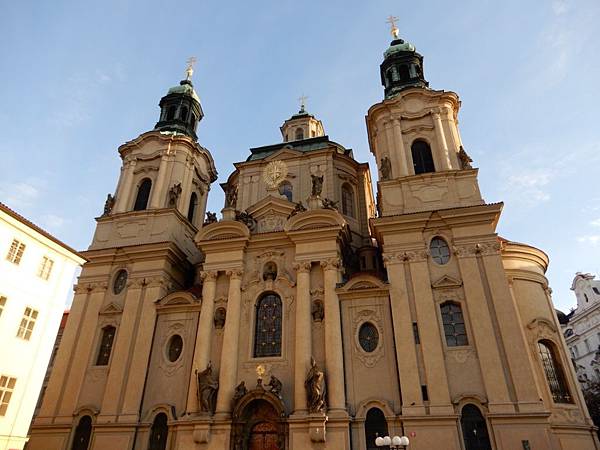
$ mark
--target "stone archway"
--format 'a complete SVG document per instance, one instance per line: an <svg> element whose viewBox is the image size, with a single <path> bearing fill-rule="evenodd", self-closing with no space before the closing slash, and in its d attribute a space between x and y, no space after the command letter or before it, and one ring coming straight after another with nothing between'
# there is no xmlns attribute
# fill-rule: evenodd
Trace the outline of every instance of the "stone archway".
<svg viewBox="0 0 600 450"><path fill-rule="evenodd" d="M283 404L280 398L262 388L258 388L249 392L240 399L235 406L232 417L231 450L285 450L287 446L287 437L288 431Z"/></svg>

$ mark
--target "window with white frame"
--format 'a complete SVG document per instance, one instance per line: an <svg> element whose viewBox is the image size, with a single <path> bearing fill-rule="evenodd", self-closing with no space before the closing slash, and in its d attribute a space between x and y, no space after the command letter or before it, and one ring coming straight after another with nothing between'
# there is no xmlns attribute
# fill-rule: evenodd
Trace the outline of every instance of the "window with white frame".
<svg viewBox="0 0 600 450"><path fill-rule="evenodd" d="M25 249L25 244L14 238L7 254L6 259L16 265L18 265L20 262Z"/></svg>
<svg viewBox="0 0 600 450"><path fill-rule="evenodd" d="M16 378L11 377L2 375L0 377L0 417L5 416L7 411L10 400L16 384Z"/></svg>
<svg viewBox="0 0 600 450"><path fill-rule="evenodd" d="M41 261L38 271L38 276L44 280L48 280L50 276L53 267L54 261L48 257L44 256Z"/></svg>
<svg viewBox="0 0 600 450"><path fill-rule="evenodd" d="M0 296L0 318L2 315L2 313L5 307L7 300L8 299L4 296Z"/></svg>
<svg viewBox="0 0 600 450"><path fill-rule="evenodd" d="M39 312L29 307L26 307L16 336L25 340L30 340L35 323Z"/></svg>

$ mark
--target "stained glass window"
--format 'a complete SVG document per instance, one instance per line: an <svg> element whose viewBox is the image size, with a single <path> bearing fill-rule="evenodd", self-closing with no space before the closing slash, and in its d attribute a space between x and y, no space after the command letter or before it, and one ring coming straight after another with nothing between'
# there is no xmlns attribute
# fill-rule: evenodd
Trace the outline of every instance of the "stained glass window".
<svg viewBox="0 0 600 450"><path fill-rule="evenodd" d="M572 403L572 399L566 386L564 375L562 369L557 360L553 346L550 342L544 341L539 341L538 346L540 357L547 381L554 401L558 403Z"/></svg>
<svg viewBox="0 0 600 450"><path fill-rule="evenodd" d="M359 330L359 342L362 348L366 352L373 352L377 348L379 340L379 334L377 328L371 323L367 322L362 324Z"/></svg>
<svg viewBox="0 0 600 450"><path fill-rule="evenodd" d="M108 365L113 344L116 328L112 326L108 326L102 329L103 332L99 350L96 363L97 366L103 366Z"/></svg>
<svg viewBox="0 0 600 450"><path fill-rule="evenodd" d="M261 298L257 304L256 311L255 337L254 348L254 357L262 357L281 356L282 312L282 305L280 297L275 294L267 294Z"/></svg>
<svg viewBox="0 0 600 450"><path fill-rule="evenodd" d="M468 345L468 341L462 311L460 305L450 302L446 302L440 306L442 316L442 320L446 342L449 347Z"/></svg>

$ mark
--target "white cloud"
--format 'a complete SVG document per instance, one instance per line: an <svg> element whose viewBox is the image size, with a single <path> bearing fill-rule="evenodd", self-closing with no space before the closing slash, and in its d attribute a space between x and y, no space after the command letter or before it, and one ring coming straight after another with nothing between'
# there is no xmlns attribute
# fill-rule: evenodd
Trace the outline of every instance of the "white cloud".
<svg viewBox="0 0 600 450"><path fill-rule="evenodd" d="M587 235L581 236L577 238L577 241L584 244L590 244L594 246L600 245L600 234L596 234L598 235Z"/></svg>
<svg viewBox="0 0 600 450"><path fill-rule="evenodd" d="M568 12L569 6L567 1L565 0L554 0L552 4L552 9L555 15L558 16L562 15Z"/></svg>
<svg viewBox="0 0 600 450"><path fill-rule="evenodd" d="M600 218L597 219L590 222L590 225L598 227L600 227Z"/></svg>
<svg viewBox="0 0 600 450"><path fill-rule="evenodd" d="M42 222L44 226L50 228L54 229L62 227L65 224L66 220L62 217L52 214L47 214L43 216L42 217Z"/></svg>
<svg viewBox="0 0 600 450"><path fill-rule="evenodd" d="M551 197L546 188L554 176L554 171L549 168L541 168L524 171L519 173L508 175L506 189L511 191L521 200L527 203L535 203L548 201Z"/></svg>
<svg viewBox="0 0 600 450"><path fill-rule="evenodd" d="M33 183L27 182L17 182L15 183L9 183L3 186L0 186L0 198L3 203L12 208L23 208L30 205L38 198L40 191Z"/></svg>

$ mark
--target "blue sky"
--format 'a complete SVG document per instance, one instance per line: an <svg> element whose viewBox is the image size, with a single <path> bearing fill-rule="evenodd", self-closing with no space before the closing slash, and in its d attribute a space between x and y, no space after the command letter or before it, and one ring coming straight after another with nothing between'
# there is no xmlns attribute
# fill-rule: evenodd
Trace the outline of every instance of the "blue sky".
<svg viewBox="0 0 600 450"><path fill-rule="evenodd" d="M390 13L399 17L400 36L414 43L425 59L425 74L432 88L456 91L461 98L460 127L464 145L480 169L479 180L486 202L506 201L498 232L507 238L535 245L550 254L551 264L548 274L557 306L566 310L575 303L569 286L576 271L600 272L600 189L597 182L600 163L599 89L600 67L598 29L600 6L597 0L497 1L484 0L403 2L397 1L258 1L251 2L103 0L95 2L57 0L53 2L4 2L0 21L0 199L76 248L87 249L107 193L114 191L120 168L117 146L152 128L158 119L158 100L183 77L186 59L193 54L198 59L194 79L206 116L199 126L199 141L213 153L221 182L233 169L232 163L246 158L250 147L280 142L279 125L298 109L297 98L303 93L309 96L307 109L321 119L330 138L354 150L356 159L374 164L367 143L364 117L369 107L383 98L378 67L391 38L385 20ZM215 183L209 201L209 210L220 211L224 197Z"/></svg>

